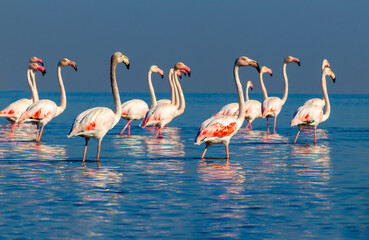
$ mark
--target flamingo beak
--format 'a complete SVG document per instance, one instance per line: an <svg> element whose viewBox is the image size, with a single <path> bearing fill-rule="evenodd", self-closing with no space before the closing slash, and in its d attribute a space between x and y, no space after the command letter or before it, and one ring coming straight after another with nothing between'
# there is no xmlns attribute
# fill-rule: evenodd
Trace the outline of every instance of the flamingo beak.
<svg viewBox="0 0 369 240"><path fill-rule="evenodd" d="M44 67L38 66L37 69L41 72L43 76L46 74L46 71Z"/></svg>
<svg viewBox="0 0 369 240"><path fill-rule="evenodd" d="M39 59L35 60L42 65L43 67L44 65L42 59L37 58Z"/></svg>
<svg viewBox="0 0 369 240"><path fill-rule="evenodd" d="M69 64L69 66L72 66L75 70L76 72L77 70L77 66L75 62L74 61L70 61Z"/></svg>
<svg viewBox="0 0 369 240"><path fill-rule="evenodd" d="M251 84L250 89L253 90L253 85L252 86Z"/></svg>

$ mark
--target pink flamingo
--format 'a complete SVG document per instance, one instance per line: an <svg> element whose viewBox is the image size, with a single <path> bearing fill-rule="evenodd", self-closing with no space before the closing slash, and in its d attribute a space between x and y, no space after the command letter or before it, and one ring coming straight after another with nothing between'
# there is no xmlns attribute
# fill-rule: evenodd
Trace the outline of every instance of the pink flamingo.
<svg viewBox="0 0 369 240"><path fill-rule="evenodd" d="M114 102L115 109L114 113L111 109L104 107L97 107L89 109L79 114L75 119L71 129L69 133L68 138L76 136L80 136L85 138L85 145L83 159L83 163L85 160L87 149L88 142L92 137L98 141L98 145L97 156L96 161L99 161L101 142L103 138L109 130L113 128L119 121L122 113L121 104L116 78L116 67L118 63L124 63L129 70L130 63L128 58L120 52L115 52L111 58L111 64L110 73L111 85Z"/></svg>
<svg viewBox="0 0 369 240"><path fill-rule="evenodd" d="M42 64L42 60L35 57L33 57L30 61L29 67L27 71L27 78L29 86L31 90L32 95L32 99L25 99L27 98L20 99L12 103L0 112L0 117L4 117L9 121L11 122L11 132L14 132L16 124L19 123L19 120L22 113L26 111L26 110L30 105L36 101L38 101L38 96L37 89L35 81L35 72L40 71L41 71L43 75L46 73L45 68L40 66L36 63L34 62L41 62Z"/></svg>
<svg viewBox="0 0 369 240"><path fill-rule="evenodd" d="M262 108L263 116L262 115L263 118L267 117L267 133L269 133L269 118L274 117L274 124L273 133L275 133L276 125L276 119L282 108L287 99L288 93L288 80L286 72L286 67L288 63L296 62L300 67L300 60L297 58L290 56L289 56L285 58L283 66L283 70L284 82L285 85L283 97L281 100L279 97L268 97L268 98L264 100Z"/></svg>
<svg viewBox="0 0 369 240"><path fill-rule="evenodd" d="M250 59L246 57L242 56L237 59L234 66L234 79L237 90L238 96L239 106L239 112L240 112L238 116L214 116L203 122L198 132L195 140L195 144L199 145L204 142L207 144L201 158L204 158L206 152L208 147L214 144L221 143L225 144L226 150L226 156L229 160L229 151L228 147L230 140L233 136L239 129L242 125L245 119L245 105L243 93L242 86L239 79L238 73L239 67L246 66L251 66L255 68L260 71L258 63L254 60Z"/></svg>
<svg viewBox="0 0 369 240"><path fill-rule="evenodd" d="M159 104L149 110L145 118L142 122L140 126L144 128L148 125L149 121L152 125L153 124L159 128L155 136L156 139L160 133L160 138L162 137L161 132L162 128L170 122L176 117L183 113L185 108L185 101L182 89L177 77L177 72L181 70L185 70L190 76L190 68L183 63L179 62L175 65L173 74L175 82L175 85L179 94L179 109L175 103L163 104Z"/></svg>
<svg viewBox="0 0 369 240"><path fill-rule="evenodd" d="M123 129L120 134L123 134L126 128L128 127L128 136L130 136L130 132L131 122L135 120L144 119L146 114L149 109L149 108L146 102L142 100L138 99L134 99L124 103L121 105L122 113L121 117L127 120L128 120L128 122ZM163 79L163 71L155 65L152 65L149 70L148 75L148 83L152 102L152 106L157 104L155 95L151 79L152 72L159 73Z"/></svg>
<svg viewBox="0 0 369 240"><path fill-rule="evenodd" d="M297 109L291 122L291 126L297 125L299 129L294 142L295 144L299 135L300 131L308 126L312 126L314 129L314 144L316 144L316 128L318 124L325 121L329 118L330 112L330 104L328 95L327 91L326 76L330 76L335 83L335 75L330 68L326 67L322 72L321 87L322 85L323 98L326 106L324 115L323 110L319 106L311 105L304 105Z"/></svg>
<svg viewBox="0 0 369 240"><path fill-rule="evenodd" d="M64 58L59 61L57 69L58 79L61 96L61 103L59 107L55 102L47 99L40 100L30 105L24 113L20 117L19 121L22 122L28 119L37 125L36 142L40 142L44 127L48 122L59 115L65 110L67 102L66 101L66 94L61 74L61 67L68 66L73 67L77 72L77 67L75 62L67 59L68 58ZM39 134L39 127L40 123L42 126L41 130Z"/></svg>
<svg viewBox="0 0 369 240"><path fill-rule="evenodd" d="M325 105L325 103L324 99L317 98L313 98L308 100L303 104L306 105L314 105L319 107L323 109ZM327 59L324 59L322 62L322 71L323 71L325 67L331 68L330 67L330 65Z"/></svg>

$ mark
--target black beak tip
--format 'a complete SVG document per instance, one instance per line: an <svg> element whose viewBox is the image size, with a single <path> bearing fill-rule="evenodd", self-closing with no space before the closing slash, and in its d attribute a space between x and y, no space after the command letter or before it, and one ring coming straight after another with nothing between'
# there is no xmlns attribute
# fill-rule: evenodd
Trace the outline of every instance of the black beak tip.
<svg viewBox="0 0 369 240"><path fill-rule="evenodd" d="M164 75L161 75L162 80L164 77Z"/></svg>
<svg viewBox="0 0 369 240"><path fill-rule="evenodd" d="M298 63L297 61L298 66L301 66L300 60Z"/></svg>
<svg viewBox="0 0 369 240"><path fill-rule="evenodd" d="M336 82L336 78L335 78L332 79L334 84Z"/></svg>
<svg viewBox="0 0 369 240"><path fill-rule="evenodd" d="M129 71L130 65L131 64L127 64L126 66Z"/></svg>
<svg viewBox="0 0 369 240"><path fill-rule="evenodd" d="M191 76L191 72L188 72L188 76L190 77Z"/></svg>
<svg viewBox="0 0 369 240"><path fill-rule="evenodd" d="M270 74L270 76L273 76L273 74Z"/></svg>
<svg viewBox="0 0 369 240"><path fill-rule="evenodd" d="M46 74L46 70L42 72L43 77L45 74Z"/></svg>
<svg viewBox="0 0 369 240"><path fill-rule="evenodd" d="M42 65L40 66L44 66L43 62L39 63Z"/></svg>
<svg viewBox="0 0 369 240"><path fill-rule="evenodd" d="M258 64L256 67L256 69L260 74L260 68Z"/></svg>

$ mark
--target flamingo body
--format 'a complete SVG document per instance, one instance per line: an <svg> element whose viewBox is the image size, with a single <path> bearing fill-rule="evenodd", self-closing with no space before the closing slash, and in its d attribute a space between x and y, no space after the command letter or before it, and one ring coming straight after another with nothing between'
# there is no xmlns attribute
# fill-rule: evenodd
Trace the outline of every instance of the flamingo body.
<svg viewBox="0 0 369 240"><path fill-rule="evenodd" d="M314 99L307 100L304 104L305 106L309 105L316 106L322 109L323 109L325 105L325 101L323 99L317 98L312 98Z"/></svg>
<svg viewBox="0 0 369 240"><path fill-rule="evenodd" d="M143 119L149 109L148 105L145 101L138 99L134 99L124 103L121 105L122 113L122 118L128 120L136 120Z"/></svg>
<svg viewBox="0 0 369 240"><path fill-rule="evenodd" d="M222 109L216 114L214 115L217 116L233 116L237 115L239 108L239 103L230 103L222 107Z"/></svg>
<svg viewBox="0 0 369 240"><path fill-rule="evenodd" d="M40 100L30 105L26 110L21 116L19 120L21 122L26 119L29 119L29 121L38 123L39 124L45 125L53 118L58 115L59 115L60 111L56 103L50 100L46 99L44 100Z"/></svg>
<svg viewBox="0 0 369 240"><path fill-rule="evenodd" d="M307 126L311 126L315 128L322 121L323 115L323 111L320 107L312 105L304 105L297 109L291 122L291 126L299 125L299 129L303 129Z"/></svg>
<svg viewBox="0 0 369 240"><path fill-rule="evenodd" d="M86 138L93 138L97 140L101 140L106 134L106 133L116 125L118 121L115 120L115 116L114 112L110 109L105 107L96 107L87 110L79 114L75 119L71 129L68 135L68 138L79 136Z"/></svg>
<svg viewBox="0 0 369 240"><path fill-rule="evenodd" d="M262 108L262 116L263 118L268 117L274 117L278 116L282 108L283 104L282 100L280 98L276 97L269 97L265 100L264 100Z"/></svg>
<svg viewBox="0 0 369 240"><path fill-rule="evenodd" d="M22 99L20 99L15 102L12 103L0 112L0 116L3 117L4 117L11 122L17 123L22 113L26 111L26 110L32 103L33 102L32 99L28 99L24 98Z"/></svg>

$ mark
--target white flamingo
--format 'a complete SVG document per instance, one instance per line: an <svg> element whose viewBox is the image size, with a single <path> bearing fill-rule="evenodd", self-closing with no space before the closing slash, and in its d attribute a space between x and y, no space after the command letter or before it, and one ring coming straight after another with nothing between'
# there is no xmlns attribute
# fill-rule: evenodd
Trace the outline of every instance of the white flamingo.
<svg viewBox="0 0 369 240"><path fill-rule="evenodd" d="M119 121L121 117L122 110L121 109L121 102L118 88L116 78L116 67L118 63L124 63L129 70L130 63L128 58L120 52L115 52L111 58L111 64L110 73L111 85L115 108L114 113L111 109L104 107L97 107L89 109L79 114L75 119L71 129L69 133L68 138L76 136L80 136L85 138L85 146L84 150L83 161L85 160L87 149L88 142L92 137L98 141L98 145L97 156L96 161L99 161L101 142L103 138L109 130L113 128Z"/></svg>
<svg viewBox="0 0 369 240"><path fill-rule="evenodd" d="M221 143L225 144L226 150L226 156L229 160L229 151L228 147L230 140L237 132L242 125L245 119L245 105L243 93L242 86L239 79L238 73L239 67L246 66L250 66L254 67L259 71L260 71L258 63L256 61L243 56L237 59L234 66L234 79L237 91L239 104L239 112L240 112L238 116L214 116L203 122L198 132L195 140L195 144L199 145L204 142L207 144L201 158L204 158L206 152L208 147L214 144Z"/></svg>
<svg viewBox="0 0 369 240"><path fill-rule="evenodd" d="M330 68L326 67L322 72L321 87L322 85L323 98L326 106L324 115L323 110L319 106L309 105L305 105L300 107L295 113L293 118L291 122L291 126L297 125L299 129L294 142L295 144L299 135L300 131L308 126L314 127L314 144L316 144L316 128L319 123L326 121L329 117L331 109L330 108L330 104L328 95L327 91L326 76L330 76L335 83L335 75Z"/></svg>
<svg viewBox="0 0 369 240"><path fill-rule="evenodd" d="M128 136L130 136L130 132L131 122L135 120L137 120L144 119L146 114L149 109L149 108L146 102L142 100L138 99L134 99L124 103L121 105L122 113L121 117L124 119L128 120L128 122L123 129L120 134L123 134L126 128L128 127ZM153 72L158 73L163 79L163 72L158 66L154 65L152 65L149 70L148 75L148 83L152 102L152 106L157 104L154 90L152 86L151 76Z"/></svg>
<svg viewBox="0 0 369 240"><path fill-rule="evenodd" d="M177 72L181 70L185 70L190 76L190 68L183 63L179 61L175 66L173 75L179 96L179 109L175 103L163 104L159 104L148 111L145 118L142 122L140 126L144 128L148 125L149 122L159 128L155 136L156 139L160 133L160 137L162 137L161 132L162 128L170 122L176 117L183 113L185 108L185 101L182 89L177 77Z"/></svg>
<svg viewBox="0 0 369 240"><path fill-rule="evenodd" d="M48 122L59 115L65 110L67 102L66 98L66 94L61 74L61 67L68 66L73 67L77 72L77 67L75 62L67 59L68 58L64 58L59 61L57 69L58 81L60 90L61 98L61 102L59 107L55 102L47 99L40 100L30 105L27 109L21 116L19 121L21 122L29 119L32 122L37 125L36 142L40 142L44 127ZM39 127L40 123L42 126L41 130L39 134Z"/></svg>
<svg viewBox="0 0 369 240"><path fill-rule="evenodd" d="M0 112L0 117L4 117L9 121L11 122L11 131L14 132L16 124L18 123L21 115L30 105L36 101L38 101L38 96L36 84L35 79L35 72L40 71L44 75L46 72L44 67L40 66L36 63L34 62L38 62L42 63L42 60L35 57L34 57L32 58L31 58L29 66L27 72L27 78L30 89L32 94L32 98L30 99L25 99L27 98L20 99L12 103Z"/></svg>
<svg viewBox="0 0 369 240"><path fill-rule="evenodd" d="M306 105L314 105L319 107L323 109L325 105L325 103L324 99L317 98L313 98L308 100L303 104ZM330 67L330 65L327 59L324 59L322 62L322 68L321 70L323 71L325 67L331 68Z"/></svg>
<svg viewBox="0 0 369 240"><path fill-rule="evenodd" d="M285 84L283 98L281 99L278 97L268 97L268 98L264 100L262 108L263 116L262 115L263 118L267 117L267 133L269 133L269 118L274 117L274 124L273 133L275 133L276 125L276 119L282 108L287 99L288 93L288 80L286 72L286 68L287 64L294 62L298 64L300 67L300 60L297 58L290 56L289 56L285 58L283 66L283 70L284 84Z"/></svg>

